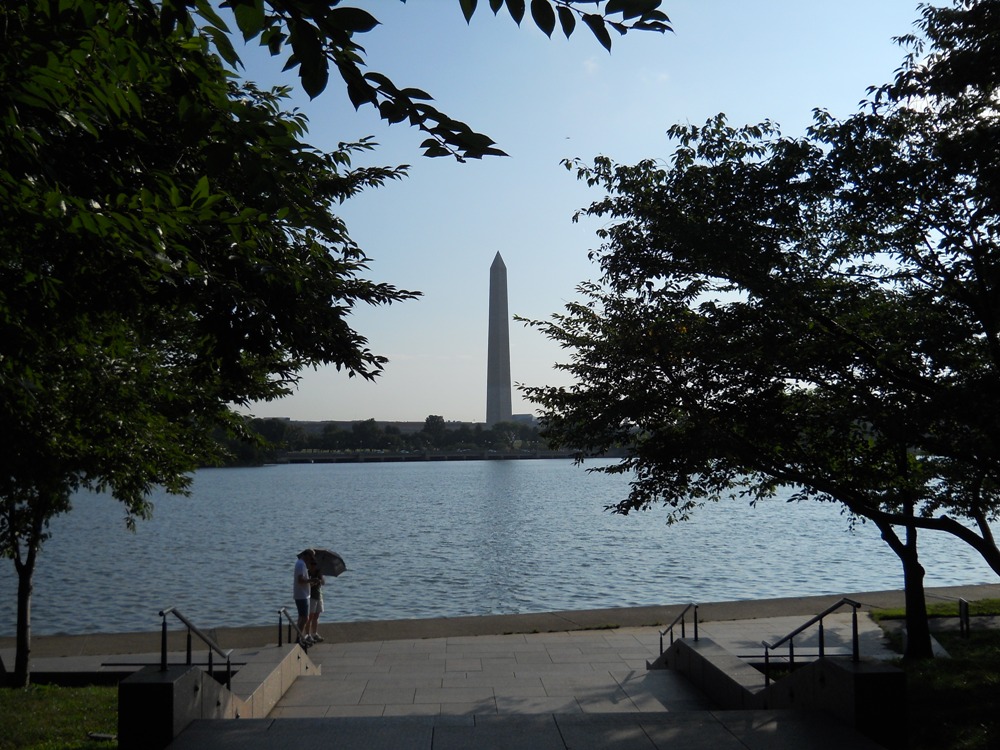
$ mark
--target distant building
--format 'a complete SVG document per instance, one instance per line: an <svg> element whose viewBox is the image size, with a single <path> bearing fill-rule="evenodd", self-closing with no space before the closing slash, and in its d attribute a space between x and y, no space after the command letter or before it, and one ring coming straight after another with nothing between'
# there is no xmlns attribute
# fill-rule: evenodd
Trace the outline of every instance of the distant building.
<svg viewBox="0 0 1000 750"><path fill-rule="evenodd" d="M490 268L487 380L486 425L489 427L499 422L507 422L512 420L509 327L506 267L498 251Z"/></svg>

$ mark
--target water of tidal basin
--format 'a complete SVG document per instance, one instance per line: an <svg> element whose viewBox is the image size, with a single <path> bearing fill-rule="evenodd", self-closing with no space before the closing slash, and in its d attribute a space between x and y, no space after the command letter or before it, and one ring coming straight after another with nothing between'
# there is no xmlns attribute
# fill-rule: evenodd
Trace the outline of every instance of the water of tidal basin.
<svg viewBox="0 0 1000 750"><path fill-rule="evenodd" d="M565 460L488 461L293 465L197 471L191 498L155 495L155 514L132 534L124 528L122 507L106 496L80 494L71 513L54 520L37 567L32 612L33 634L116 632L156 629L159 609L174 605L201 627L276 624L279 607L294 609L290 588L295 555L306 546L326 546L343 554L349 570L326 587L326 621L444 617L747 599L902 588L901 566L870 523L851 532L837 506L817 503L789 504L776 499L752 509L745 501L722 502L697 511L691 521L667 527L662 508L623 517L603 510L627 494L627 478L591 474ZM927 531L920 539L928 586L996 582L996 576L964 543ZM12 563L5 561L0 581L0 635L15 632L16 577Z"/></svg>

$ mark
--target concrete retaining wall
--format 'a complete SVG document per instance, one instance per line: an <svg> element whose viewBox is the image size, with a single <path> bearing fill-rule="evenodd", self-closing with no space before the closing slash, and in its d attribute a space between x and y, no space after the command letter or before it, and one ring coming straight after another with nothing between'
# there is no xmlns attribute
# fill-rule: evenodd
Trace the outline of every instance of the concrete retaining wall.
<svg viewBox="0 0 1000 750"><path fill-rule="evenodd" d="M281 647L271 646L238 654L242 665L234 676L229 690L198 666L169 665L165 671L158 666L145 667L120 682L118 693L118 740L120 750L160 750L166 747L195 719L265 718L298 676L320 674L320 669L297 644Z"/></svg>
<svg viewBox="0 0 1000 750"><path fill-rule="evenodd" d="M761 672L709 639L682 639L676 641L650 668L668 668L677 670L686 676L724 710L745 709L779 709L820 710L833 715L871 739L892 750L907 747L905 673L893 666L871 661L854 662L847 658L828 657L808 663L767 687Z"/></svg>

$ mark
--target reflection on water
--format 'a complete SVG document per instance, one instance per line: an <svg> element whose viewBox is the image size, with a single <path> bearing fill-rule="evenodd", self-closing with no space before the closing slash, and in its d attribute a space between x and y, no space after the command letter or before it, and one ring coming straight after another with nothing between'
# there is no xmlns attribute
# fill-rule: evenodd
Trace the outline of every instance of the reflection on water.
<svg viewBox="0 0 1000 750"><path fill-rule="evenodd" d="M870 525L851 532L836 506L813 503L790 506L778 499L754 509L739 501L711 505L696 513L692 521L667 527L662 509L622 517L603 510L627 493L627 479L590 474L566 460L273 466L253 469L207 469L196 474L192 498L156 496L154 517L131 534L124 529L122 508L105 496L79 495L72 512L52 523L53 536L40 554L32 613L34 634L131 631L158 627L158 610L174 605L203 627L277 624L277 608L291 605L291 578L295 554L306 546L328 546L344 555L349 570L325 589L326 621L472 615L712 601L900 588L903 580L898 562ZM921 542L928 586L995 582L996 576L965 544L926 532ZM8 562L0 576L0 634L14 634L16 575Z"/></svg>

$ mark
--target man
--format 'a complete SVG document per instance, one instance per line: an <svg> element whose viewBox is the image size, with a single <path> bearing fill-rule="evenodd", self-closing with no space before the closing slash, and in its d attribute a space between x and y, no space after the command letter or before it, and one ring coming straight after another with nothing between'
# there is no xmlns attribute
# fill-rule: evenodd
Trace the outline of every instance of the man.
<svg viewBox="0 0 1000 750"><path fill-rule="evenodd" d="M306 646L311 645L311 640L305 632L305 628L310 612L310 589L313 582L309 575L309 568L315 564L315 556L312 549L304 549L297 557L294 569L293 597L297 608L297 625L300 635L300 645Z"/></svg>

